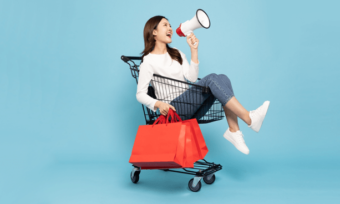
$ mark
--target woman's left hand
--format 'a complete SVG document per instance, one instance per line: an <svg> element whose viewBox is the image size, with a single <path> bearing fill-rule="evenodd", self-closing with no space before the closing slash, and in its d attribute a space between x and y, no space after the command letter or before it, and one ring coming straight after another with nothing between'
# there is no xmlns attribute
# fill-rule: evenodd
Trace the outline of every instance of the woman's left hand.
<svg viewBox="0 0 340 204"><path fill-rule="evenodd" d="M199 41L194 34L195 33L190 33L187 37L187 43L189 44L190 48L195 49L199 48L198 47ZM196 45L194 45L195 43L196 41Z"/></svg>

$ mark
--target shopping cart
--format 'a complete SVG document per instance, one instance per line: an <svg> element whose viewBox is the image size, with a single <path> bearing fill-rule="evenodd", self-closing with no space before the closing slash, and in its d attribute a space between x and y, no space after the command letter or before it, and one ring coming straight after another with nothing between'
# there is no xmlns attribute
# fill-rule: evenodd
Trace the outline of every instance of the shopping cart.
<svg viewBox="0 0 340 204"><path fill-rule="evenodd" d="M199 124L204 124L220 120L224 117L224 113L222 105L217 99L213 101L212 105L205 102L202 104L195 103L195 97L198 97L202 94L211 92L210 91L209 87L200 86L189 82L185 82L154 74L152 79L148 88L148 95L160 101L165 102L170 104L171 101L164 95L175 94L179 94L189 90L192 98L190 102L184 101L176 101L186 108L197 108L198 104L202 108L207 107L205 111L199 111L189 115L182 113L177 110L180 117L187 119L196 118ZM194 175L194 178L190 179L188 186L191 191L196 192L200 190L201 186L201 178L207 184L212 184L215 180L215 172L216 172L222 169L222 165L209 162L204 159L194 162L194 168L170 169L161 169L159 170ZM131 73L138 84L139 70L139 66L133 60L142 60L142 57L128 56L121 55L121 58L125 63L129 64ZM159 111L154 112L142 104L146 125L152 125L159 116L161 115ZM133 183L137 183L139 180L139 176L141 172L141 168L137 166L133 165L133 168L130 177ZM161 94L158 93L158 98L156 98L155 90L152 85L159 87L162 87L163 93Z"/></svg>

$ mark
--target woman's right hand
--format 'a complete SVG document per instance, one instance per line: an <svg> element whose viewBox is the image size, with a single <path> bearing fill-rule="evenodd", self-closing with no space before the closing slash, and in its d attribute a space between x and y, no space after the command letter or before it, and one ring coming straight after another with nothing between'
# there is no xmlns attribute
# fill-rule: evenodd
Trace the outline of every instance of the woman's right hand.
<svg viewBox="0 0 340 204"><path fill-rule="evenodd" d="M167 103L165 103L161 101L157 101L155 104L155 107L158 108L159 108L161 114L165 116L168 114L169 108L170 108L175 111L177 110L171 105Z"/></svg>

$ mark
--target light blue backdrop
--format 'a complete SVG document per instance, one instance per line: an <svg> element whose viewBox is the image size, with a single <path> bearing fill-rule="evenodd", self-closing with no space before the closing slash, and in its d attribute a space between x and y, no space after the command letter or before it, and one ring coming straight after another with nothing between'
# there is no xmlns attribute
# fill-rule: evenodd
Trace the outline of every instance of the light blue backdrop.
<svg viewBox="0 0 340 204"><path fill-rule="evenodd" d="M9 1L0 1L0 195L0 203L137 203L209 202L209 200L237 203L330 203L339 203L340 138L337 128L339 121L340 16L338 10L340 5L338 1L178 1L70 1ZM211 73L226 74L231 79L236 97L249 110L257 109L266 99L272 102L260 132L256 134L240 119L240 127L250 151L249 155L242 154L221 136L228 127L226 120L200 126L210 151L206 159L223 164L223 170L217 173L216 183L210 186L204 185L199 193L193 193L186 189L190 176L158 171L142 171L139 184L135 185L128 179L132 167L128 162L138 126L145 123L141 106L135 98L136 84L129 71L129 66L120 59L120 55L139 56L143 49L143 28L148 19L156 15L163 15L168 18L174 30L183 22L192 18L198 8L205 10L211 19L210 29L199 29L194 32L200 41L199 50L200 69L199 78ZM179 48L190 59L190 50L185 39L175 35L170 46Z"/></svg>

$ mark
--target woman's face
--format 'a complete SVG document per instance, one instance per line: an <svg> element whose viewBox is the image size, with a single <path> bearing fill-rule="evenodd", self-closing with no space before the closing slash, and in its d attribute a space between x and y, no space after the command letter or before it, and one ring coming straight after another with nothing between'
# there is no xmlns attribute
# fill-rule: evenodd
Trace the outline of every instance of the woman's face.
<svg viewBox="0 0 340 204"><path fill-rule="evenodd" d="M172 39L173 31L169 22L164 18L160 21L160 22L157 27L157 31L156 28L153 32L154 38L157 42L158 41L165 43L171 43L172 41Z"/></svg>

